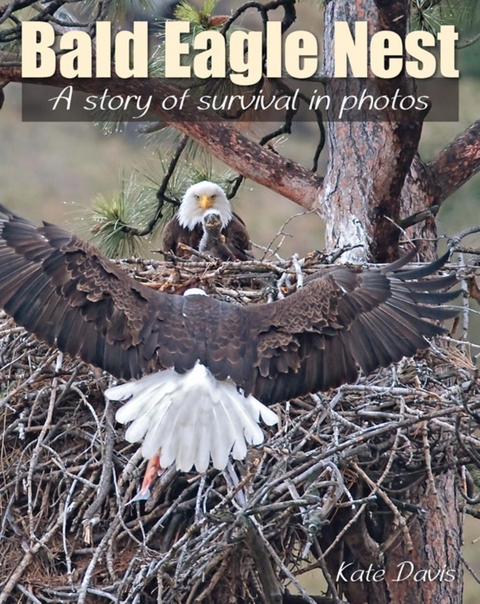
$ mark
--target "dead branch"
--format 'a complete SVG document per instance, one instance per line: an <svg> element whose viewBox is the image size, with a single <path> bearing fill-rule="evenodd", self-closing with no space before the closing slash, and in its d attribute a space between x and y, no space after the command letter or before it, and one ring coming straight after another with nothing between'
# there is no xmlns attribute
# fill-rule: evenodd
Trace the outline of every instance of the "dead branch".
<svg viewBox="0 0 480 604"><path fill-rule="evenodd" d="M427 164L432 180L437 183L439 194L435 204L439 205L455 191L459 188L475 174L480 170L480 119L470 126L451 143L437 155L434 159Z"/></svg>
<svg viewBox="0 0 480 604"><path fill-rule="evenodd" d="M187 98L181 110L174 108L168 111L162 107L162 101L169 96L181 97L183 91L166 81L155 78L132 80L113 77L108 80L109 91L114 95L142 95L146 98L152 95L151 112L160 118L164 123L173 127L206 148L216 158L230 166L242 175L282 195L308 210L316 209L318 205L318 196L322 186L323 179L300 165L265 148L240 133L236 127L220 121L217 116L208 111L199 111L195 101ZM95 94L104 93L105 83L101 79L91 78L72 81L64 78L57 74L46 80L29 79L27 83L35 83L63 88L69 86L74 86L75 90ZM0 80L7 82L22 82L21 70L15 67L0 67Z"/></svg>

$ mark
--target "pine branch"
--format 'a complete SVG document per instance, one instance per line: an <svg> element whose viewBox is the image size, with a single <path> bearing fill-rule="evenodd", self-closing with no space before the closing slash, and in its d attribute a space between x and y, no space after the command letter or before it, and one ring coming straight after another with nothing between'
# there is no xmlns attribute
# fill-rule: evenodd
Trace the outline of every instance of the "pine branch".
<svg viewBox="0 0 480 604"><path fill-rule="evenodd" d="M209 111L199 112L195 101L187 98L182 109L165 110L162 106L162 100L169 95L181 96L183 91L164 80L152 79L135 81L113 77L109 81L109 90L112 95L135 95L152 96L151 111L163 121L197 142L208 150L212 155L244 176L280 194L308 210L316 209L318 205L318 197L321 192L323 179L295 162L284 158L269 150L263 148L258 144L240 133L235 126L219 122L216 116ZM77 90L93 94L102 94L104 90L104 82L100 79L68 80L57 74L48 79L29 79L29 83L37 83L61 88L72 85ZM0 67L0 80L14 82L22 82L21 70L17 68Z"/></svg>

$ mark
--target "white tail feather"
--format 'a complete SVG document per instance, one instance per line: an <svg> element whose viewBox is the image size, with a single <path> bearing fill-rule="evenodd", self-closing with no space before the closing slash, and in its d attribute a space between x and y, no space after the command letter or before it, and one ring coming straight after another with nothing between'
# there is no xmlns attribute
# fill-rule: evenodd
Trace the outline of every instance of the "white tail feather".
<svg viewBox="0 0 480 604"><path fill-rule="evenodd" d="M206 471L211 457L215 468L222 469L226 466L230 452L235 459L242 459L246 456L247 444L259 445L265 438L258 424L261 418L268 426L278 422L278 416L252 396L244 397L231 380L218 382L206 367L198 363L193 369L182 375L171 369L152 374L137 381L107 389L105 395L108 399L118 401L130 400L117 411L116 418L120 423L133 422L124 435L129 442L137 442L143 439L142 451L143 457L150 458L160 451L160 465L165 468L175 462L178 470L189 471L194 465L199 472Z"/></svg>

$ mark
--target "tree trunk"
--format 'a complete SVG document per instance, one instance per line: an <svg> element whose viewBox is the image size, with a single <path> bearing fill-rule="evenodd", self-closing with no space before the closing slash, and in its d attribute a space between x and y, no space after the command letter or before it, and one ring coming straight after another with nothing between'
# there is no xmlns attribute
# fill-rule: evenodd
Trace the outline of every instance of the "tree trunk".
<svg viewBox="0 0 480 604"><path fill-rule="evenodd" d="M398 256L400 239L405 239L401 224L404 219L408 239L425 238L418 248L425 260L435 256L435 209L429 209L440 195L426 168L416 154L424 116L412 110L406 119L396 111L385 111L374 121L336 121L338 106L344 95L360 94L365 84L352 78L342 80L327 81L327 93L337 100L330 109L328 134L330 161L319 199L321 212L326 224L326 241L327 253L337 248L350 247L342 256L342 261L359 262L367 260L390 262ZM412 543L408 543L407 531L399 530L392 514L387 510L379 510L377 518L357 522L347 534L342 555L328 561L329 569L339 588L351 604L415 603L436 602L461 604L462 598L463 570L461 559L463 513L455 488L453 472L449 471L436 480L436 488L425 480L402 494L402 500L420 510L406 522ZM353 22L365 20L369 22L369 35L386 28L396 31L404 37L407 32L409 3L404 0L389 3L371 0L349 1L342 0L327 3L325 25L324 71L327 77L333 76L333 29L335 21L347 21L353 33ZM369 83L369 92L376 89L379 95L390 95L398 88L402 95L412 93L412 83L403 75L393 81L375 80ZM426 210L427 219L409 227L406 218ZM349 519L339 515L331 527L333 537ZM381 580L376 581L365 572L369 569L386 571ZM339 575L342 560L353 564ZM409 578L401 580L413 568Z"/></svg>
<svg viewBox="0 0 480 604"><path fill-rule="evenodd" d="M376 512L370 511L369 515L359 519L346 535L341 551L337 549L328 562L329 572L336 581L338 590L350 604L407 604L439 603L446 604L458 604L462 603L463 579L463 568L461 558L462 530L463 518L452 471L435 479L435 491L429 483L424 482L411 488L402 495L402 500L412 510L417 507L417 513L404 512L405 528L400 527L387 508L378 507ZM350 518L340 513L333 521L330 534L322 545L326 546ZM386 543L389 547L383 552Z"/></svg>
<svg viewBox="0 0 480 604"><path fill-rule="evenodd" d="M327 113L329 124L328 132L330 151L330 160L320 199L321 212L326 224L326 246L328 250L354 245L359 246L343 255L342 261L362 262L367 259L379 262L388 262L396 258L401 231L398 225L402 208L402 188L418 147L424 115L415 110L406 112L398 108L366 112L367 121L350 121L348 115L342 120L338 119L340 106L345 96L360 96L365 89L373 98L411 95L415 93L412 81L404 74L392 80L369 78L368 82L354 78L332 79L334 72L334 22L347 21L353 33L355 21L369 20L369 36L380 30L390 29L405 37L408 27L409 2L405 0L389 3L389 10L380 10L372 0L358 2L330 2L326 7L325 24L324 73L328 79L327 93L333 102ZM413 196L407 193L409 214L417 211Z"/></svg>

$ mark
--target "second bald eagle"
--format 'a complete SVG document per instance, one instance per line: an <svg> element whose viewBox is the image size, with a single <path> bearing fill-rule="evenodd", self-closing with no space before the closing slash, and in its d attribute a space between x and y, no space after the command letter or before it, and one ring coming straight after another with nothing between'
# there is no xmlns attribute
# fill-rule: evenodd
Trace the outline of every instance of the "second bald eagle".
<svg viewBox="0 0 480 604"><path fill-rule="evenodd" d="M251 246L248 232L244 223L231 209L230 203L221 187L209 181L203 181L193 185L187 189L177 213L171 221L165 226L163 238L163 252L172 253L179 257L191 255L189 251L182 249L182 244L194 249L198 250L204 233L204 219L211 214L217 214L221 221L221 234L227 244L231 257L221 259L238 260L247 260L251 258L250 253Z"/></svg>

